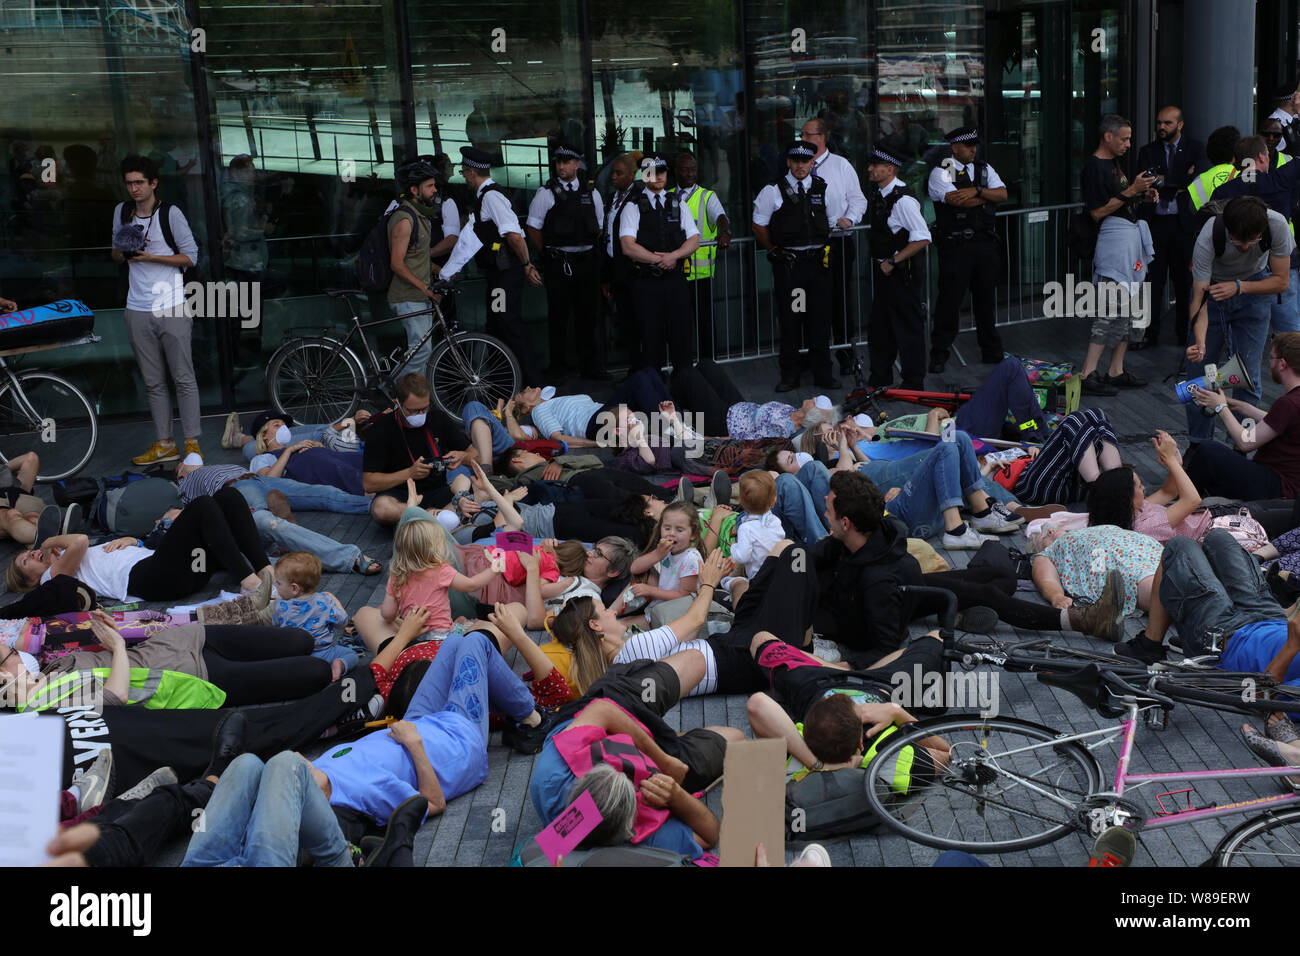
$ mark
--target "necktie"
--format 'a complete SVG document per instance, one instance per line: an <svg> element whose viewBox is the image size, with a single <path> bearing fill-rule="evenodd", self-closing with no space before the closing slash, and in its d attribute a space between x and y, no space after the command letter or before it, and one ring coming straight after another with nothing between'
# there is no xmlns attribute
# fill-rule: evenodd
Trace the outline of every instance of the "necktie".
<svg viewBox="0 0 1300 956"><path fill-rule="evenodd" d="M802 199L805 194L805 189L803 181L798 181L798 196Z"/></svg>

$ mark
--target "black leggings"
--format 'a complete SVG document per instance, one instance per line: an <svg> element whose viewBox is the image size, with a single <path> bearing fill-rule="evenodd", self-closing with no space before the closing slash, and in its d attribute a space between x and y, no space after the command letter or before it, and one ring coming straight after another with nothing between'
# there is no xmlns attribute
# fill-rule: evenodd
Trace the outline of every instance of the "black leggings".
<svg viewBox="0 0 1300 956"><path fill-rule="evenodd" d="M711 436L727 436L727 413L730 407L745 400L736 386L721 366L710 360L705 360L673 374L672 389L677 406L703 416L704 434Z"/></svg>
<svg viewBox="0 0 1300 956"><path fill-rule="evenodd" d="M133 567L128 582L129 593L148 601L164 601L184 598L204 589L215 571L224 570L243 577L270 565L245 498L232 487L226 487L213 496L200 496L189 503L177 517L154 554Z"/></svg>
<svg viewBox="0 0 1300 956"><path fill-rule="evenodd" d="M1050 606L1016 599L1017 579L1013 571L1000 567L983 565L964 569L923 575L923 585L947 589L957 597L959 610L983 605L997 612L999 619L1015 627L1030 630L1060 630L1060 611ZM916 614L920 616L940 611L928 597L917 603Z"/></svg>
<svg viewBox="0 0 1300 956"><path fill-rule="evenodd" d="M329 662L311 656L314 644L310 634L301 628L245 626L205 626L203 657L208 670L208 680L228 693L225 706L232 707L295 700L311 695L331 683L331 666Z"/></svg>
<svg viewBox="0 0 1300 956"><path fill-rule="evenodd" d="M569 479L568 486L580 490L586 499L614 499L634 493L652 496L666 502L673 500L675 496L675 490L656 485L640 475L608 467L577 472Z"/></svg>

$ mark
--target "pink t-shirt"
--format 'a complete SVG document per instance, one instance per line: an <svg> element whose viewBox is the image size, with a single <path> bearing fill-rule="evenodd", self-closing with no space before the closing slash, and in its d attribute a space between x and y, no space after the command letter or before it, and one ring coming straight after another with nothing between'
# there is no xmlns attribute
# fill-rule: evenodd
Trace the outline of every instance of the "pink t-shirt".
<svg viewBox="0 0 1300 956"><path fill-rule="evenodd" d="M399 593L390 574L385 592L398 600L398 616L402 617L414 608L427 607L430 613L425 626L430 630L450 630L453 625L450 609L449 588L457 573L455 567L448 562L409 576Z"/></svg>
<svg viewBox="0 0 1300 956"><path fill-rule="evenodd" d="M1197 541L1201 541L1210 529L1213 519L1208 510L1195 510L1175 528L1170 525L1166 507L1145 500L1142 509L1134 518L1133 530L1153 538L1162 543L1166 543L1177 535Z"/></svg>

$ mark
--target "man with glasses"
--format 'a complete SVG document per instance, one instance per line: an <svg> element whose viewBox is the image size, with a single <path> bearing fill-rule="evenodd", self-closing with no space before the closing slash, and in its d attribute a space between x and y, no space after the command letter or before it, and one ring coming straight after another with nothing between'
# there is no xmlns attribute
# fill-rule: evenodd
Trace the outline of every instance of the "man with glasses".
<svg viewBox="0 0 1300 956"><path fill-rule="evenodd" d="M838 197L834 207L830 209L835 230L847 231L862 220L867 210L867 200L857 173L852 164L844 157L831 153L828 148L829 126L822 118L812 118L803 123L800 138L816 147L811 174L825 180ZM832 304L831 309L832 337L850 345L855 339L855 330L848 315L852 306L851 286L855 248L851 234L832 238L830 263ZM849 375L853 372L854 358L852 347L836 351L840 375Z"/></svg>
<svg viewBox="0 0 1300 956"><path fill-rule="evenodd" d="M1195 237L1193 213L1186 189L1195 177L1210 167L1204 145L1184 133L1183 113L1177 106L1167 106L1157 116L1156 139L1139 150L1137 160L1138 170L1158 170L1163 178L1157 180L1158 202L1142 204L1138 215L1148 222L1155 252L1148 278L1151 283L1153 309L1144 339L1129 346L1135 350L1158 345L1165 300L1165 287L1167 276L1174 286L1176 309L1173 320L1178 344L1186 344L1186 327L1184 317L1188 314L1191 282L1189 264Z"/></svg>
<svg viewBox="0 0 1300 956"><path fill-rule="evenodd" d="M363 455L363 486L366 494L375 494L370 514L378 523L394 525L399 521L406 506L406 481L413 479L427 509L436 512L451 501L450 481L458 474L471 475L465 463L474 456L464 432L451 420L429 423L431 400L428 379L418 373L407 373L395 382L396 403L393 409L373 417L373 423L366 433ZM453 445L463 450L449 451Z"/></svg>
<svg viewBox="0 0 1300 956"><path fill-rule="evenodd" d="M1282 150L1283 142L1283 128L1281 122L1275 118L1269 117L1261 122L1258 134L1264 140L1269 151L1270 168L1275 168L1288 162L1293 158Z"/></svg>
<svg viewBox="0 0 1300 956"><path fill-rule="evenodd" d="M199 439L201 433L200 404L191 348L193 319L187 311L182 271L197 264L197 244L181 210L157 198L158 169L153 160L142 156L129 156L121 162L121 172L130 200L115 207L113 223L112 259L126 265L128 281L124 316L131 344L144 382L157 440L143 454L132 458L135 465L148 465L182 458L173 439L171 399L166 382L169 374L175 385L185 440L184 454L201 454Z"/></svg>

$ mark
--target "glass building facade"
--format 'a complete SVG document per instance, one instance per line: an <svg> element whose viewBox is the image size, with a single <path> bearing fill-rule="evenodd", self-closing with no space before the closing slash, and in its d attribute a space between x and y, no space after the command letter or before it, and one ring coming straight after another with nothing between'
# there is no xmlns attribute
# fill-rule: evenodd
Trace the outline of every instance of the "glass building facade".
<svg viewBox="0 0 1300 956"><path fill-rule="evenodd" d="M1152 91L1134 80L1137 19L1151 3L1079 0L843 0L813 4L791 0L558 0L553 4L492 0L471 5L440 0L0 0L0 145L9 164L0 186L0 293L26 306L79 297L95 310L102 343L92 350L42 352L30 362L62 367L99 400L104 415L144 415L144 393L123 327L121 276L108 255L114 205L125 197L117 164L127 153L146 153L161 164L161 196L182 208L199 242L200 260L192 278L260 280L263 299L258 328L243 328L237 318L196 321L194 351L205 411L263 403L265 361L289 332L337 324L347 318L322 289L353 286L356 249L394 195L394 166L423 153L449 155L449 191L465 214L465 185L456 174L459 147L472 143L498 156L494 177L509 189L519 212L549 175L549 148L569 142L586 154L586 174L607 191L610 160L629 150L692 151L698 159L700 182L718 192L743 250L716 295L753 313L765 287L763 264L744 251L751 199L784 165L784 149L811 116L827 121L834 150L847 156L866 178L866 155L879 142L911 157L903 176L923 195L926 153L952 127L974 123L985 131L987 157L1010 187L1009 209L1065 204L1078 198L1078 170L1102 113L1129 110ZM546 349L544 293L529 288L523 309L540 356ZM462 325L483 324L472 274L459 304ZM379 340L385 352L401 343L400 324ZM385 304L376 296L368 306L379 317Z"/></svg>

